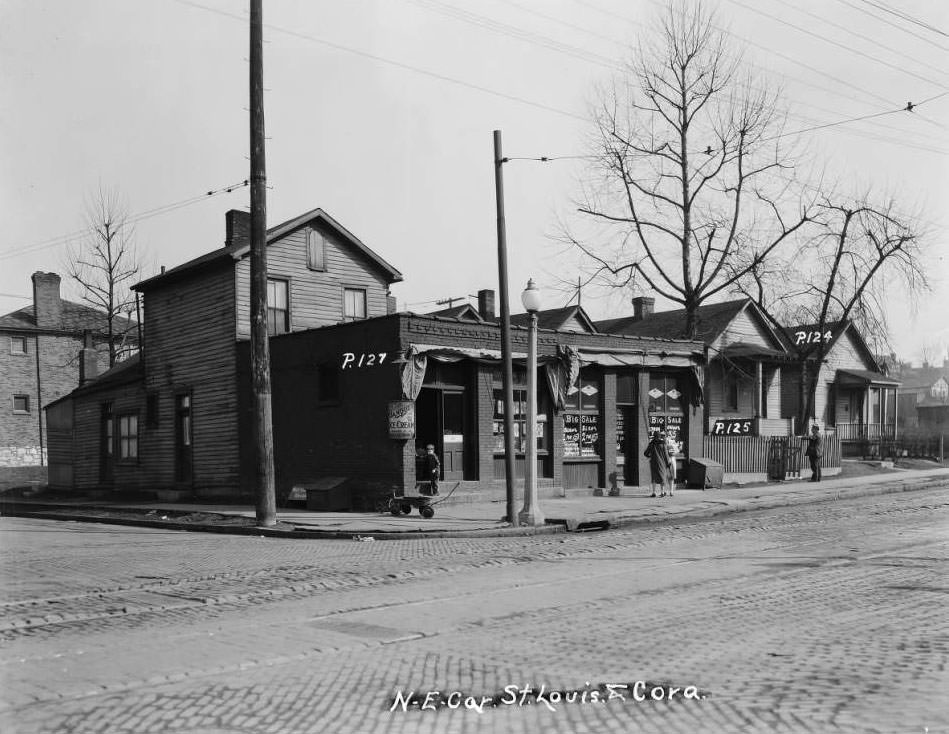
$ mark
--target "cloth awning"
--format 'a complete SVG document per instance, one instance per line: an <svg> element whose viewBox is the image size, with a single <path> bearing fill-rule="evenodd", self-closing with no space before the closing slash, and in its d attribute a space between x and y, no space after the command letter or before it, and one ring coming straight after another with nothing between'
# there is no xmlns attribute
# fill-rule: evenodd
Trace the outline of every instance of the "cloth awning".
<svg viewBox="0 0 949 734"><path fill-rule="evenodd" d="M836 381L839 385L846 386L888 386L897 387L902 383L887 376L877 372L865 370L839 369L836 372Z"/></svg>
<svg viewBox="0 0 949 734"><path fill-rule="evenodd" d="M577 350L581 364L594 364L606 367L691 367L702 362L703 355L696 353L689 353L679 352L672 354L664 352L655 353L630 350L605 350L599 351L582 348Z"/></svg>
<svg viewBox="0 0 949 734"><path fill-rule="evenodd" d="M412 344L411 348L419 355L423 354L438 361L452 362L464 359L471 359L489 363L500 362L502 357L500 350L492 349L423 344ZM527 354L523 352L512 352L512 359L526 360ZM539 359L542 363L544 358Z"/></svg>

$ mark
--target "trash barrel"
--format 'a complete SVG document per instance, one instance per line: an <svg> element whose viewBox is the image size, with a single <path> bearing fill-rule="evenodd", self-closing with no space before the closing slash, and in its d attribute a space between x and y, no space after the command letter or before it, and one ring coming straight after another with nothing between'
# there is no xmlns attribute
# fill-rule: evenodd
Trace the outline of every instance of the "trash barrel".
<svg viewBox="0 0 949 734"><path fill-rule="evenodd" d="M690 459L688 477L687 482L689 487L698 487L703 489L710 488L721 488L723 485L724 469L723 465L711 459L701 457Z"/></svg>

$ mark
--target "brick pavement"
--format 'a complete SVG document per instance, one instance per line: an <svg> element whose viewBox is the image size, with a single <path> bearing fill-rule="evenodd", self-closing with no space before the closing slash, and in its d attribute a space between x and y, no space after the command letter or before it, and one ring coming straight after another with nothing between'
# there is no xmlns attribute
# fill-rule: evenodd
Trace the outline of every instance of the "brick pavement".
<svg viewBox="0 0 949 734"><path fill-rule="evenodd" d="M235 628L233 614L246 615L252 610L209 609L167 624L193 633L188 644L205 665L192 664L188 678L139 680L128 691L111 694L91 685L86 698L49 702L63 687L28 681L44 704L5 713L12 731L709 731L821 731L897 731L910 721L946 724L946 713L924 689L943 678L949 653L939 563L945 561L946 545L934 531L946 510L938 494L909 503L909 497L882 498L868 506L865 519L851 531L839 522L853 511L846 505L666 528L550 539L429 541L328 546L329 566L344 567L348 549L361 567L394 568L420 553L449 569L461 557L483 563L502 554L521 563L468 568L473 585L454 607L441 598L432 621L418 625L418 600L439 599L439 580L428 576L401 583L270 603L271 623L250 634L256 616ZM390 713L378 700L380 692L405 685L492 694L505 682L538 681L580 689L586 682L637 678L699 684L711 696L700 703L566 706L554 714L544 707L504 708L480 715L462 711ZM116 634L129 640L158 667L175 668L174 650L161 659L162 615L156 613L143 629L126 631L110 619L94 632L62 634L38 645L51 652L67 642L114 650ZM366 608L364 615L347 615L351 627L300 625L302 607L308 615ZM492 609L485 580L494 578L500 589L515 583L531 591ZM382 628L435 630L429 637L385 644ZM224 643L211 647L200 636L219 624L232 631ZM279 548L268 540L263 558L240 562L262 571ZM323 543L293 553L294 561L318 562ZM137 661L119 655L114 678L129 677ZM581 576L564 602L564 568ZM35 639L24 648L13 640L3 644L6 671L9 652L37 648ZM892 532L886 553L870 552L876 537ZM709 550L715 550L717 572L708 562ZM871 711L862 705L861 695L874 701ZM90 680L77 677L78 690ZM194 545L195 558L207 552Z"/></svg>

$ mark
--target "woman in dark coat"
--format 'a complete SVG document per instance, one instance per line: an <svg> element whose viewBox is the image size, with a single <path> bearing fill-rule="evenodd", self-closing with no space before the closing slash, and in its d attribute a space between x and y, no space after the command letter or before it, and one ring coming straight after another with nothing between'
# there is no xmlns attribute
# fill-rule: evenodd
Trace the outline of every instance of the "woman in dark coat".
<svg viewBox="0 0 949 734"><path fill-rule="evenodd" d="M666 493L664 489L669 477L671 461L666 445L664 434L655 431L644 454L650 461L651 480L653 487L652 497L664 497Z"/></svg>

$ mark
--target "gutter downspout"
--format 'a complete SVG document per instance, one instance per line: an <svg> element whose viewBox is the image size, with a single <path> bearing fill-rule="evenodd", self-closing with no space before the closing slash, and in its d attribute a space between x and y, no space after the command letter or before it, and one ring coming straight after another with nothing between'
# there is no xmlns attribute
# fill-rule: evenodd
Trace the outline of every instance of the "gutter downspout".
<svg viewBox="0 0 949 734"><path fill-rule="evenodd" d="M44 431L42 401L41 373L40 354L40 334L37 330L35 338L36 383L37 389L37 406L39 437L40 451L40 465L45 467L46 463L44 457Z"/></svg>

